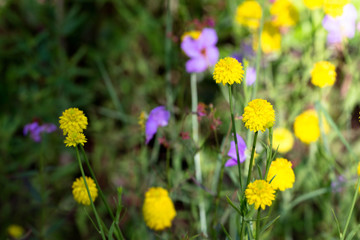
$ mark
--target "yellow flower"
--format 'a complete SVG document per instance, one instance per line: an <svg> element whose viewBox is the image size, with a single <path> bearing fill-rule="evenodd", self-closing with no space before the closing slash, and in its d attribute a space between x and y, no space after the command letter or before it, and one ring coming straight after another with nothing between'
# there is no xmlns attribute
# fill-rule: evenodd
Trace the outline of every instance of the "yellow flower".
<svg viewBox="0 0 360 240"><path fill-rule="evenodd" d="M160 231L166 228L171 227L171 223L175 216L176 216L176 212L172 201L168 195L168 191L160 187L151 187L145 194L145 198L143 206L143 214L146 225L151 229L158 231Z"/></svg>
<svg viewBox="0 0 360 240"><path fill-rule="evenodd" d="M270 22L266 22L264 25L263 31L261 35L261 47L262 51L266 54L269 54L273 52L279 51L281 47L281 35L279 30L274 24ZM258 37L256 34L253 39L253 49L257 51L258 45Z"/></svg>
<svg viewBox="0 0 360 240"><path fill-rule="evenodd" d="M214 70L213 77L217 84L218 83L222 83L223 85L227 84L231 85L235 82L239 84L242 82L243 78L244 72L242 64L235 59L236 58L227 57L223 59L220 59L216 65Z"/></svg>
<svg viewBox="0 0 360 240"><path fill-rule="evenodd" d="M267 178L267 180L272 186L275 190L280 189L278 190L283 191L286 189L292 188L295 181L295 177L291 162L284 158L276 158L271 164L269 170Z"/></svg>
<svg viewBox="0 0 360 240"><path fill-rule="evenodd" d="M316 141L320 136L320 128L319 123L318 116L315 110L311 109L302 113L298 116L296 118L294 124L294 133L296 137L300 139L303 143L309 144ZM329 130L329 126L324 117L322 117L324 131L326 134Z"/></svg>
<svg viewBox="0 0 360 240"><path fill-rule="evenodd" d="M86 144L87 140L84 134L80 132L70 132L66 137L65 141L64 142L66 145L66 147L70 147L72 146L76 147L78 145L76 144L81 144L83 147L85 142Z"/></svg>
<svg viewBox="0 0 360 240"><path fill-rule="evenodd" d="M272 14L274 18L273 22L275 26L283 27L287 27L295 25L297 22L299 17L298 12L294 5L289 1L287 0L276 0L273 4L270 9L270 13Z"/></svg>
<svg viewBox="0 0 360 240"><path fill-rule="evenodd" d="M262 99L256 99L248 103L248 106L245 107L242 121L245 123L245 127L252 131L256 132L260 130L263 132L267 130L265 129L273 126L275 121L275 112L272 105L267 101Z"/></svg>
<svg viewBox="0 0 360 240"><path fill-rule="evenodd" d="M291 150L294 144L294 138L292 134L288 129L284 128L278 128L273 130L273 148L274 150L278 149L278 152L284 154Z"/></svg>
<svg viewBox="0 0 360 240"><path fill-rule="evenodd" d="M145 129L145 125L146 115L145 111L142 111L139 117L138 118L138 123L142 131L146 130Z"/></svg>
<svg viewBox="0 0 360 240"><path fill-rule="evenodd" d="M12 224L8 226L7 231L10 237L14 238L15 239L20 239L24 234L25 230L21 226L14 224Z"/></svg>
<svg viewBox="0 0 360 240"><path fill-rule="evenodd" d="M189 31L184 33L181 37L181 41L182 41L187 37L191 37L191 38L196 40L197 39L200 37L201 33L201 31L193 30L194 31Z"/></svg>
<svg viewBox="0 0 360 240"><path fill-rule="evenodd" d="M79 177L73 182L72 189L73 196L75 200L76 201L81 204L86 205L90 205L90 200L83 177ZM94 202L98 195L98 190L94 181L92 178L86 176L86 182L88 186L92 201Z"/></svg>
<svg viewBox="0 0 360 240"><path fill-rule="evenodd" d="M308 8L312 10L317 8L321 8L323 5L324 0L302 0L304 1L304 5Z"/></svg>
<svg viewBox="0 0 360 240"><path fill-rule="evenodd" d="M348 3L349 3L349 0L324 0L324 9L325 13L333 17L341 16L342 15L344 6Z"/></svg>
<svg viewBox="0 0 360 240"><path fill-rule="evenodd" d="M315 64L311 72L311 80L312 84L321 88L328 86L332 86L334 84L336 79L336 75L335 66L329 62L325 61L320 61Z"/></svg>
<svg viewBox="0 0 360 240"><path fill-rule="evenodd" d="M271 206L272 202L275 198L275 191L273 188L267 181L263 180L256 180L248 185L245 191L245 195L248 203L250 205L255 204L255 209L257 209L260 207L264 210L266 206Z"/></svg>
<svg viewBox="0 0 360 240"><path fill-rule="evenodd" d="M238 6L236 10L236 14L235 18L236 22L242 25L244 25L250 28L251 29L257 29L259 26L262 13L262 10L260 5L257 1L251 0L246 0Z"/></svg>
<svg viewBox="0 0 360 240"><path fill-rule="evenodd" d="M87 118L82 111L77 108L70 108L66 110L65 110L60 118L59 123L60 123L60 127L63 131L64 135L71 132L82 132L87 127L88 123Z"/></svg>
<svg viewBox="0 0 360 240"><path fill-rule="evenodd" d="M360 161L357 168L357 173L359 177L360 175Z"/></svg>

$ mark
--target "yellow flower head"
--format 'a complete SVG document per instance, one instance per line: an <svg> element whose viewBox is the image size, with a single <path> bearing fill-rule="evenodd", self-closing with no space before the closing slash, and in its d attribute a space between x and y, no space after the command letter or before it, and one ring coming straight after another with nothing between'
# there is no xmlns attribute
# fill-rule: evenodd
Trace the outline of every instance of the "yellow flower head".
<svg viewBox="0 0 360 240"><path fill-rule="evenodd" d="M138 118L138 123L142 131L146 130L145 129L145 125L146 115L145 111L142 111Z"/></svg>
<svg viewBox="0 0 360 240"><path fill-rule="evenodd" d="M10 237L15 239L19 239L24 235L25 231L21 226L14 224L12 224L8 226L7 231Z"/></svg>
<svg viewBox="0 0 360 240"><path fill-rule="evenodd" d="M335 66L329 62L325 61L320 61L315 64L311 72L311 80L312 84L321 88L328 86L332 86L335 82L336 78L336 75Z"/></svg>
<svg viewBox="0 0 360 240"><path fill-rule="evenodd" d="M259 26L262 13L262 10L260 5L257 1L253 0L246 0L237 7L235 19L238 24L244 25L250 28L251 29L257 29Z"/></svg>
<svg viewBox="0 0 360 240"><path fill-rule="evenodd" d="M181 37L181 41L183 41L186 37L190 37L195 40L199 38L201 34L201 31L193 30L194 31L189 31L184 33Z"/></svg>
<svg viewBox="0 0 360 240"><path fill-rule="evenodd" d="M312 10L313 10L317 8L321 8L323 5L324 0L302 0L304 1L304 5L308 8Z"/></svg>
<svg viewBox="0 0 360 240"><path fill-rule="evenodd" d="M272 183L270 183L275 190L280 189L278 190L283 191L286 189L292 188L295 181L295 177L291 162L286 159L282 158L278 158L272 162L270 166L267 178L267 181Z"/></svg>
<svg viewBox="0 0 360 240"><path fill-rule="evenodd" d="M266 206L271 206L272 202L275 198L275 191L273 188L267 181L263 180L256 180L248 185L245 191L245 195L248 203L250 205L255 204L255 209L258 209L260 206L264 211Z"/></svg>
<svg viewBox="0 0 360 240"><path fill-rule="evenodd" d="M265 133L267 127L268 128L269 128L273 126L275 121L275 112L272 105L267 101L262 99L256 99L248 103L248 106L245 107L242 121L245 123L245 127L252 131L256 132L260 130Z"/></svg>
<svg viewBox="0 0 360 240"><path fill-rule="evenodd" d="M235 82L239 84L242 82L244 73L243 67L241 63L239 62L234 58L230 57L227 57L223 59L220 59L216 65L214 70L213 77L217 84L218 83L222 83L223 85L227 84L231 85Z"/></svg>
<svg viewBox="0 0 360 240"><path fill-rule="evenodd" d="M294 124L294 133L296 137L300 139L303 143L309 144L316 141L320 136L320 128L319 123L318 116L315 110L311 109L302 113L298 116L296 118ZM324 131L326 134L329 130L329 126L324 117L322 117L323 127L324 127Z"/></svg>
<svg viewBox="0 0 360 240"><path fill-rule="evenodd" d="M324 0L324 9L325 13L333 17L341 16L342 15L344 6L348 3L349 3L349 0Z"/></svg>
<svg viewBox="0 0 360 240"><path fill-rule="evenodd" d="M77 108L70 108L66 110L65 110L60 118L59 123L60 123L60 127L63 131L64 135L65 135L71 132L82 132L87 127L88 123L87 118L82 111Z"/></svg>
<svg viewBox="0 0 360 240"><path fill-rule="evenodd" d="M263 31L261 35L261 47L262 51L266 54L270 54L270 53L279 51L281 47L281 35L279 29L274 24L270 22L266 22L264 25ZM253 49L257 51L258 45L258 36L255 35L253 39Z"/></svg>
<svg viewBox="0 0 360 240"><path fill-rule="evenodd" d="M294 144L294 138L292 134L288 129L284 128L278 128L273 130L273 148L274 150L278 149L278 152L284 154L291 150Z"/></svg>
<svg viewBox="0 0 360 240"><path fill-rule="evenodd" d="M360 161L357 168L357 173L359 177L360 175Z"/></svg>
<svg viewBox="0 0 360 240"><path fill-rule="evenodd" d="M81 204L86 205L90 205L90 200L83 177L79 177L73 182L72 189L73 196L75 200L76 201ZM86 182L88 186L92 201L94 202L98 195L98 190L94 181L92 178L86 176Z"/></svg>
<svg viewBox="0 0 360 240"><path fill-rule="evenodd" d="M66 145L66 147L71 147L71 146L75 147L78 145L76 144L81 144L83 147L85 142L86 144L87 140L84 134L80 132L70 132L66 137L65 141L64 142Z"/></svg>
<svg viewBox="0 0 360 240"><path fill-rule="evenodd" d="M272 14L274 18L273 22L275 26L284 27L288 27L292 26L296 24L299 18L298 12L294 5L288 0L276 0L271 7L270 10L271 16Z"/></svg>
<svg viewBox="0 0 360 240"><path fill-rule="evenodd" d="M167 190L160 187L151 187L145 194L145 198L143 206L143 214L146 225L151 229L156 231L160 231L166 228L171 227L171 223L175 216L176 216L176 212L173 203L168 194Z"/></svg>

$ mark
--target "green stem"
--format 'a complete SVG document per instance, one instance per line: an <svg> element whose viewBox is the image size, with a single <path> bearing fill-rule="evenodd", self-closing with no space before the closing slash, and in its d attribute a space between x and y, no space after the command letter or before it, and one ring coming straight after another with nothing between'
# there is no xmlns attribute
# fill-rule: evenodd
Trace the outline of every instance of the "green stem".
<svg viewBox="0 0 360 240"><path fill-rule="evenodd" d="M192 128L193 140L195 144L196 148L196 152L194 157L195 171L196 179L200 184L202 181L201 168L200 153L198 148L199 146L199 132L198 123L197 110L198 102L197 89L197 85L196 74L192 72L191 77L191 88L192 110ZM204 201L202 196L200 196L199 207L201 232L205 235L207 235L206 218L205 206Z"/></svg>
<svg viewBox="0 0 360 240"><path fill-rule="evenodd" d="M258 209L256 224L256 240L259 240L260 238L259 239L260 235L260 214L261 208Z"/></svg>
<svg viewBox="0 0 360 240"><path fill-rule="evenodd" d="M166 20L165 51L165 66L166 72L165 76L167 85L166 86L166 91L167 107L170 112L173 113L173 96L171 80L171 54L172 42L171 38L172 30L172 22L171 5L172 1L171 0L167 0L166 15Z"/></svg>
<svg viewBox="0 0 360 240"><path fill-rule="evenodd" d="M348 216L343 233L341 235L341 240L344 240L346 235L347 230L351 219L352 213L354 209L354 208L357 198L359 191L360 181L360 177L358 177L357 185L355 191L355 192L352 203Z"/></svg>
<svg viewBox="0 0 360 240"><path fill-rule="evenodd" d="M240 163L240 159L239 155L238 144L236 132L235 120L234 118L232 102L232 96L231 85L229 85L229 98L230 110L232 123L232 127L233 135L235 143L236 151L238 171L239 176L240 192L242 192L242 179Z"/></svg>
<svg viewBox="0 0 360 240"><path fill-rule="evenodd" d="M269 140L270 144L269 155L267 159L266 165L266 169L264 179L265 180L267 179L267 175L269 170L272 159L272 155L273 139L273 129L271 126L269 129Z"/></svg>
<svg viewBox="0 0 360 240"><path fill-rule="evenodd" d="M118 222L117 221L107 201L99 184L95 175L89 162L84 149L83 146L80 145L83 157L91 175L94 180L98 190L100 197L105 205L107 210L111 217L114 222ZM122 233L118 224L115 224L116 229L120 239L124 239Z"/></svg>
<svg viewBox="0 0 360 240"><path fill-rule="evenodd" d="M166 151L166 167L167 183L167 187L170 192L171 187L170 176L170 148L168 147Z"/></svg>
<svg viewBox="0 0 360 240"><path fill-rule="evenodd" d="M245 187L250 183L252 170L254 158L255 152L256 143L258 135L258 132L259 131L255 132L253 143L252 149L250 162L249 164L248 175L246 185Z"/></svg>
<svg viewBox="0 0 360 240"><path fill-rule="evenodd" d="M81 159L79 153L78 147L76 145L76 154L78 161L80 170L83 178L88 195L92 209L93 209L97 222L99 226L100 232L101 235L103 240L106 240L106 236L105 238L103 227L101 223L100 217L99 217L92 199L91 196L88 185L86 180L84 171L82 165Z"/></svg>

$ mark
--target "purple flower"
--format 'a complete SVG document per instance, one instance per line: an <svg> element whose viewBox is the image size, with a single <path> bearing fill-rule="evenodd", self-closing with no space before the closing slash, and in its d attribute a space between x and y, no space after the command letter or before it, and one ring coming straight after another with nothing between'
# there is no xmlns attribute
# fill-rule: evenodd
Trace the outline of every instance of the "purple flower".
<svg viewBox="0 0 360 240"><path fill-rule="evenodd" d="M249 67L251 66L247 67L246 72L246 85L250 86L251 85L255 82L256 78L256 69L253 67Z"/></svg>
<svg viewBox="0 0 360 240"><path fill-rule="evenodd" d="M228 167L237 165L237 157L236 150L235 141L231 141L229 150L228 155L231 158L225 163L225 167ZM243 139L240 135L236 134L237 138L238 146L238 150L240 159L240 163L244 162L246 157L245 154L246 149L246 145Z"/></svg>
<svg viewBox="0 0 360 240"><path fill-rule="evenodd" d="M348 4L344 6L343 10L343 14L340 16L335 18L328 15L325 16L322 22L323 27L328 31L327 40L328 44L330 44L341 43L344 38L353 38L355 34L357 13L356 9L352 4Z"/></svg>
<svg viewBox="0 0 360 240"><path fill-rule="evenodd" d="M46 123L40 126L38 122L34 122L32 123L26 124L23 129L23 133L25 136L29 134L30 134L30 137L36 142L40 142L41 140L41 133L43 132L50 133L56 130L57 128L54 124Z"/></svg>
<svg viewBox="0 0 360 240"><path fill-rule="evenodd" d="M218 40L217 35L215 30L210 28L204 28L201 34L198 39L194 39L190 37L187 37L182 41L181 46L182 49L188 57L190 57L186 64L186 71L190 73L198 72L202 72L206 70L209 66L213 66L217 63L219 56L219 52L216 46Z"/></svg>
<svg viewBox="0 0 360 240"><path fill-rule="evenodd" d="M343 190L343 186L346 181L347 180L343 177L345 176L339 175L337 179L338 180L336 180L331 183L331 187L333 192L341 192Z"/></svg>
<svg viewBox="0 0 360 240"><path fill-rule="evenodd" d="M149 142L153 137L157 131L158 126L162 127L167 126L170 118L170 112L166 110L164 106L159 106L155 108L149 113L149 116L146 122L145 128L146 138L146 144L150 143Z"/></svg>

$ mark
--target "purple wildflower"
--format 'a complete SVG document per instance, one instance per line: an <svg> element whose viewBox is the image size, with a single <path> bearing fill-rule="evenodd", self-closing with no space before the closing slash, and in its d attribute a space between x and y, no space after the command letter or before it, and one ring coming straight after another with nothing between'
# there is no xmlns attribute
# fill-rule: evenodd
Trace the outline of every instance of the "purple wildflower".
<svg viewBox="0 0 360 240"><path fill-rule="evenodd" d="M234 166L238 164L236 150L235 141L231 141L229 150L228 155L231 158L225 163L225 167L227 167ZM245 154L246 149L246 145L243 139L240 135L236 134L237 138L238 146L238 150L240 159L240 163L244 162L246 157Z"/></svg>
<svg viewBox="0 0 360 240"><path fill-rule="evenodd" d="M48 123L42 124L44 125L39 125L39 123L37 122L31 122L33 123L26 124L23 129L23 134L26 135L30 134L30 137L36 142L40 142L41 140L41 133L43 132L50 133L56 130L57 128L54 124Z"/></svg>
<svg viewBox="0 0 360 240"><path fill-rule="evenodd" d="M249 67L251 66L247 67L246 72L246 85L250 86L251 85L255 82L256 78L256 69L253 67Z"/></svg>
<svg viewBox="0 0 360 240"><path fill-rule="evenodd" d="M347 180L343 177L345 176L339 175L337 179L338 180L336 180L331 183L331 187L333 192L341 192L343 190L343 186L346 181Z"/></svg>
<svg viewBox="0 0 360 240"><path fill-rule="evenodd" d="M328 31L327 40L328 44L332 44L341 43L344 38L353 38L355 34L357 13L356 9L353 4L348 4L344 6L343 10L343 14L340 16L335 18L328 15L325 16L322 22L323 27Z"/></svg>
<svg viewBox="0 0 360 240"><path fill-rule="evenodd" d="M162 127L167 126L170 118L170 112L166 110L164 106L159 106L155 108L149 113L149 116L146 122L145 128L146 138L146 144L150 143L149 142L153 137L157 131L158 126Z"/></svg>
<svg viewBox="0 0 360 240"><path fill-rule="evenodd" d="M182 41L181 46L182 49L188 57L190 57L186 64L186 71L190 73L198 72L202 72L206 70L209 66L213 66L217 63L219 56L219 52L216 46L218 39L217 35L215 30L210 28L204 28L201 34L198 39L194 39L190 37L187 37Z"/></svg>

